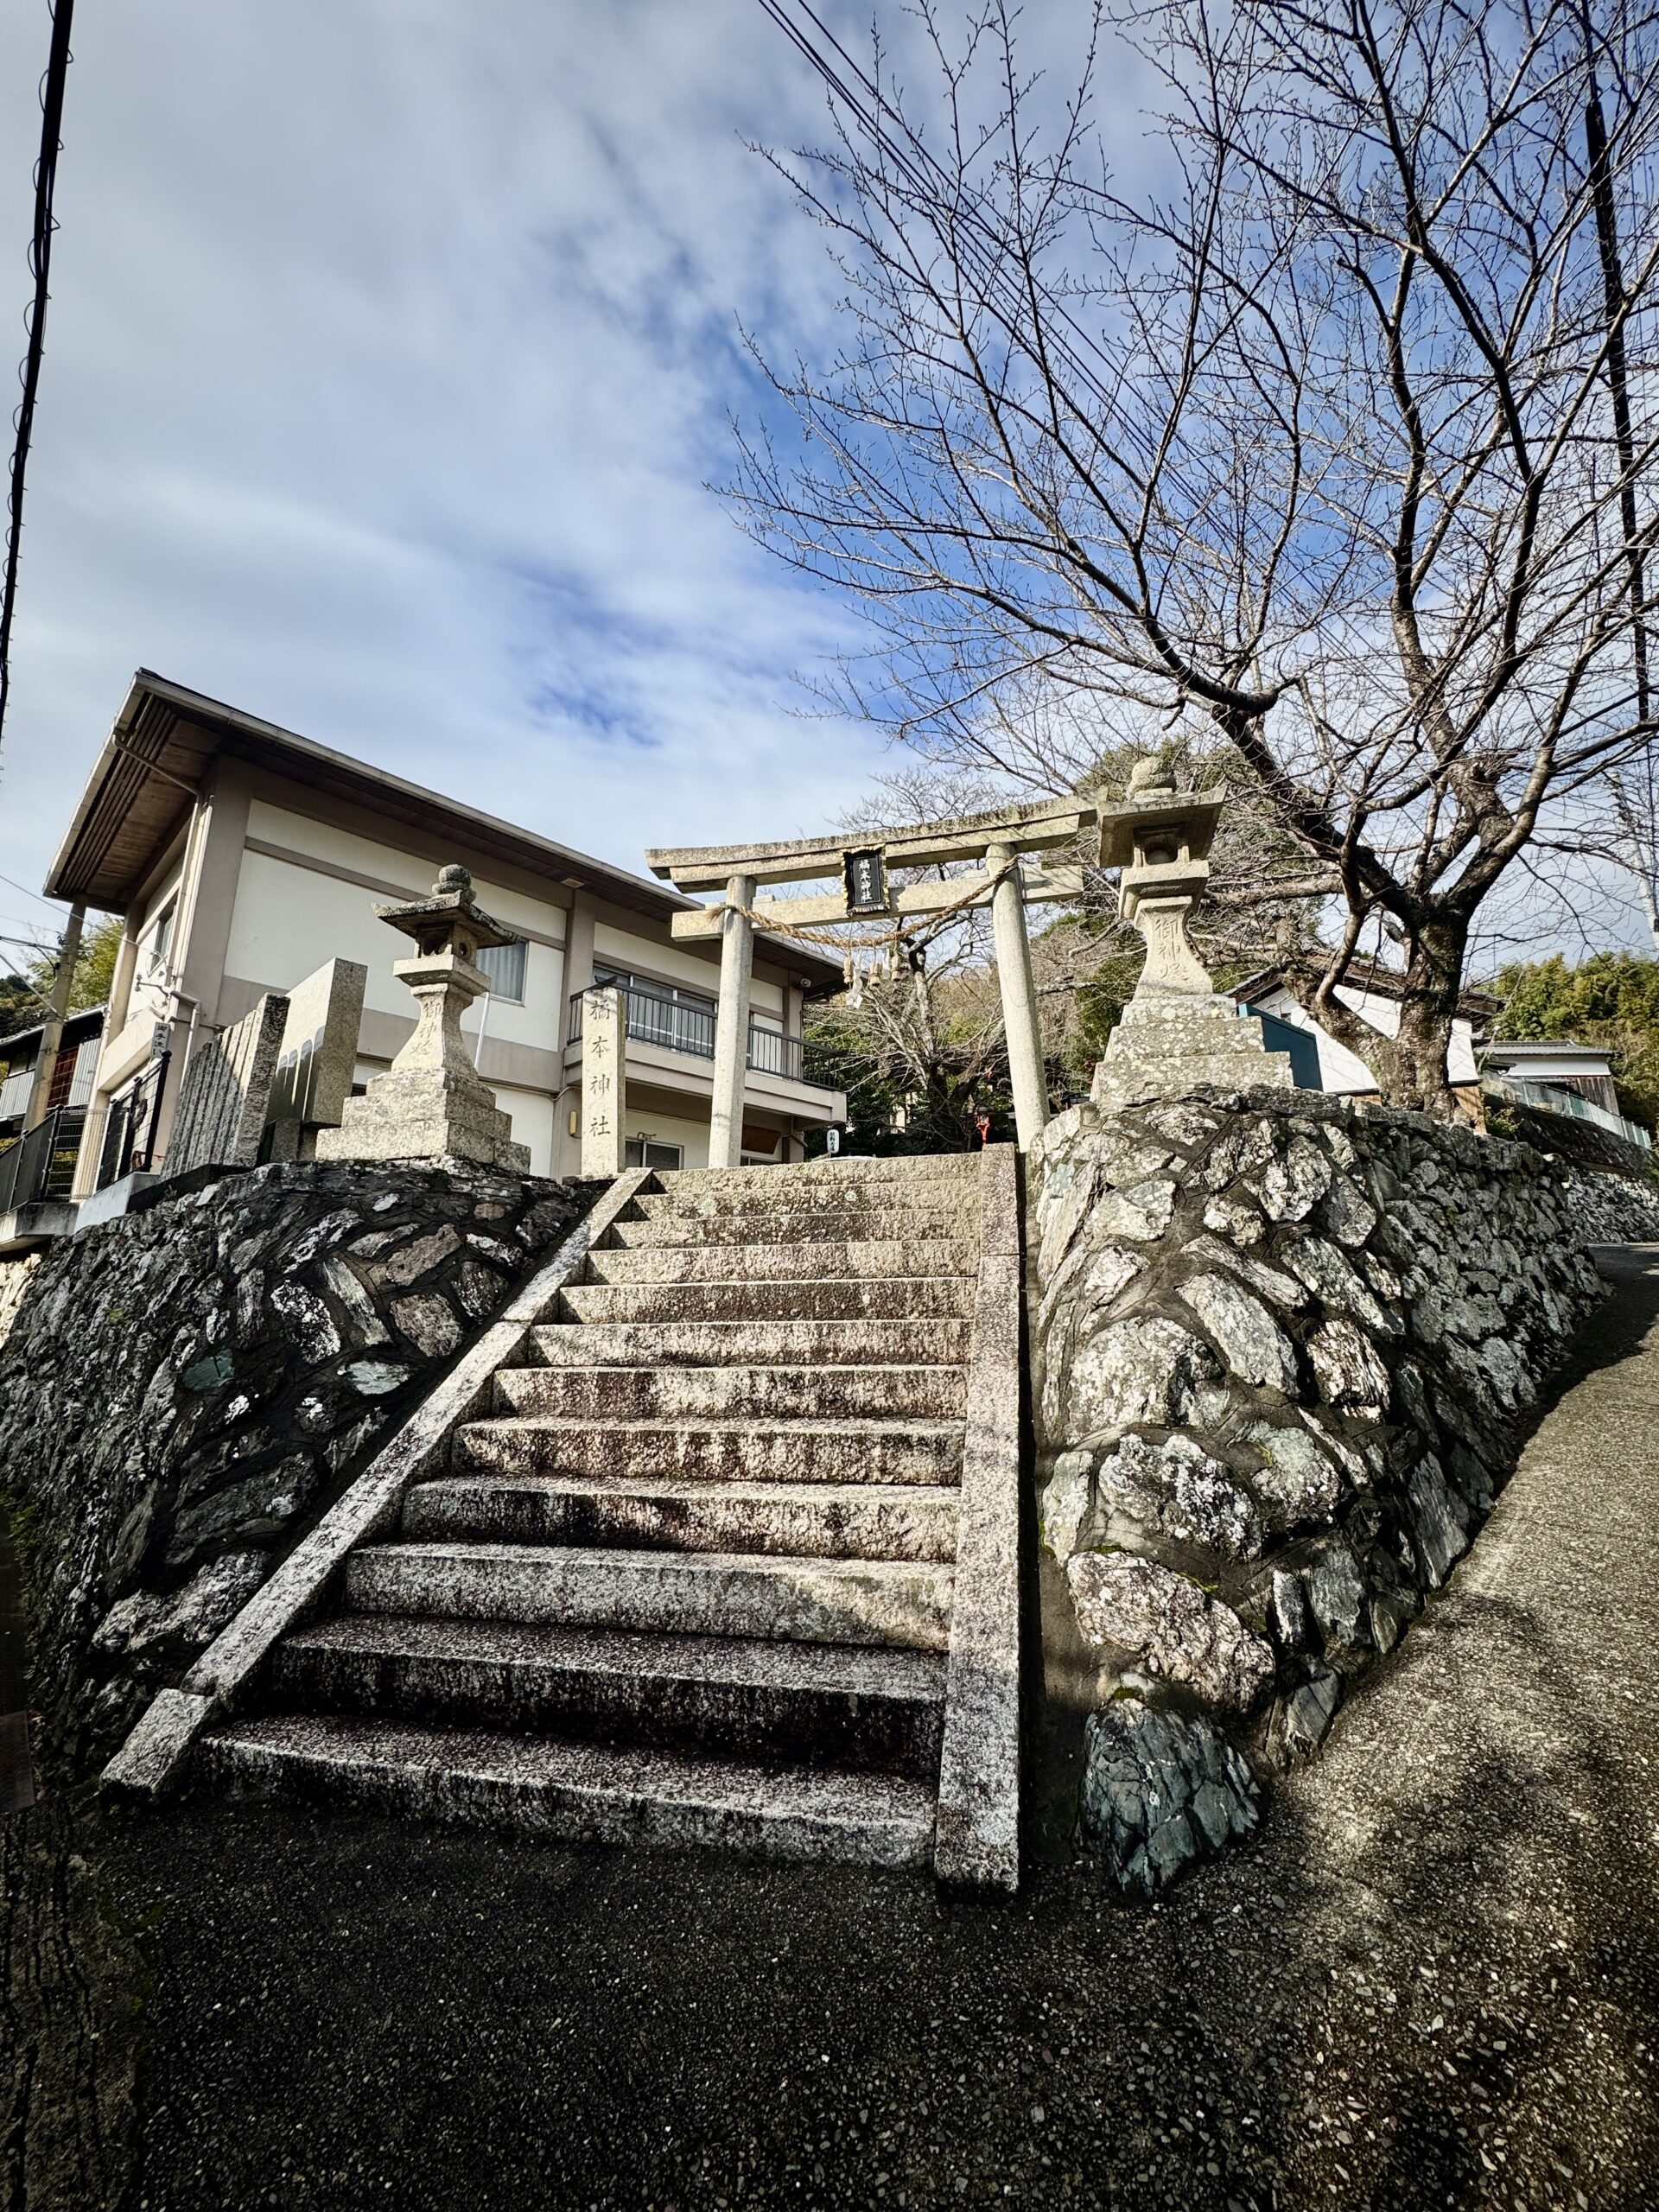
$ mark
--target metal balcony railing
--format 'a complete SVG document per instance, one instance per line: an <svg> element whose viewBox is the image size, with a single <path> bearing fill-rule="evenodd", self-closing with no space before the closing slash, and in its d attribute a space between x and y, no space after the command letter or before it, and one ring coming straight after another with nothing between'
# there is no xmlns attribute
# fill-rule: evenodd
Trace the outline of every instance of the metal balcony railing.
<svg viewBox="0 0 1659 2212"><path fill-rule="evenodd" d="M1647 1129L1599 1105L1577 1092L1538 1081L1484 1073L1482 1088L1539 1109L1591 1122L1638 1149L1651 1150L1653 1140Z"/></svg>
<svg viewBox="0 0 1659 2212"><path fill-rule="evenodd" d="M60 1107L51 1111L35 1128L0 1151L0 1216L42 1200L67 1198L73 1185L85 1117L84 1111Z"/></svg>
<svg viewBox="0 0 1659 2212"><path fill-rule="evenodd" d="M713 1006L648 990L637 985L616 986L626 1001L626 1033L628 1039L712 1060L715 1054L715 1019ZM583 994L576 992L570 996L569 1040L575 1042L582 1036Z"/></svg>
<svg viewBox="0 0 1659 2212"><path fill-rule="evenodd" d="M100 1191L131 1173L150 1172L154 1167L156 1125L171 1054L162 1053L111 1103L105 1128L97 1186Z"/></svg>
<svg viewBox="0 0 1659 2212"><path fill-rule="evenodd" d="M749 1069L799 1082L811 1080L804 1075L804 1045L802 1038L751 1021L749 1032L747 1062Z"/></svg>
<svg viewBox="0 0 1659 2212"><path fill-rule="evenodd" d="M712 1005L676 998L635 985L618 986L626 1002L627 1039L709 1060L715 1058L716 1014ZM749 1026L747 1065L751 1070L799 1082L813 1081L804 1074L804 1043L801 1038L752 1020ZM570 998L569 1042L581 1039L582 993L573 993Z"/></svg>

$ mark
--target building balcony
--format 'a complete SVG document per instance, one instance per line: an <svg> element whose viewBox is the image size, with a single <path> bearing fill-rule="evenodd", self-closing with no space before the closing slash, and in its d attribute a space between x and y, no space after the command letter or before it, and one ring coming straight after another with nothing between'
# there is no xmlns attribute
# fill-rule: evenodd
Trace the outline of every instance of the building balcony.
<svg viewBox="0 0 1659 2212"><path fill-rule="evenodd" d="M618 988L626 1001L627 1041L712 1063L715 1050L715 1011L705 1003L654 992L636 984ZM804 1075L804 1039L752 1020L749 1026L747 1065L751 1071L821 1091L830 1089ZM571 994L569 1041L578 1044L582 1037L582 993Z"/></svg>
<svg viewBox="0 0 1659 2212"><path fill-rule="evenodd" d="M1484 1071L1481 1085L1483 1091L1544 1112L1589 1122L1640 1152L1651 1152L1654 1141L1647 1129L1563 1084Z"/></svg>
<svg viewBox="0 0 1659 2212"><path fill-rule="evenodd" d="M72 1190L86 1116L83 1109L60 1107L54 1109L35 1129L0 1146L0 1217L32 1205L67 1199Z"/></svg>

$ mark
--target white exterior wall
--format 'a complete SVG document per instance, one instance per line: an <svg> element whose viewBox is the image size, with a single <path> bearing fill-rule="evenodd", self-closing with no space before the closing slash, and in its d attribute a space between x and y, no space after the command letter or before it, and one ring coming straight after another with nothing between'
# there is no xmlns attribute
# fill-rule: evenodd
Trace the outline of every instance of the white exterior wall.
<svg viewBox="0 0 1659 2212"><path fill-rule="evenodd" d="M554 1171L556 1101L547 1093L499 1084L492 1086L497 1105L511 1117L512 1140L526 1146L530 1151L531 1173L550 1176Z"/></svg>
<svg viewBox="0 0 1659 2212"><path fill-rule="evenodd" d="M332 957L359 959L368 968L365 1007L410 1019L413 1001L391 969L412 950L408 939L378 919L373 911L389 894L251 849L244 854L226 963L226 973L270 989L288 989ZM406 886L410 899L430 890L423 868L397 846L363 838L255 800L250 809L249 836L391 885ZM491 998L486 1033L499 1040L556 1050L560 1041L564 962L560 950L531 940L527 946L524 1004ZM566 911L478 878L474 887L480 904L503 924L564 941ZM475 1036L479 1016L474 1013L463 1027Z"/></svg>
<svg viewBox="0 0 1659 2212"><path fill-rule="evenodd" d="M708 1166L710 1129L706 1114L702 1119L681 1119L666 1116L653 1108L648 1110L632 1105L626 1109L625 1135L631 1141L644 1137L654 1141L681 1145L683 1148L683 1166L687 1168Z"/></svg>
<svg viewBox="0 0 1659 2212"><path fill-rule="evenodd" d="M1255 1002L1262 1011L1315 1038L1322 1090L1349 1095L1376 1091L1376 1077L1360 1058L1320 1027L1283 987ZM1389 1038L1397 1035L1400 1014L1396 1001L1340 984L1335 995L1373 1028ZM1453 1021L1447 1052L1447 1078L1454 1084L1471 1084L1478 1080L1471 1022L1459 1016Z"/></svg>
<svg viewBox="0 0 1659 2212"><path fill-rule="evenodd" d="M1254 1002L1262 1011L1314 1038L1321 1089L1332 1093L1350 1094L1376 1090L1376 1077L1355 1054L1328 1035L1299 1004L1289 991L1282 988Z"/></svg>
<svg viewBox="0 0 1659 2212"><path fill-rule="evenodd" d="M143 903L143 918L137 925L130 995L122 1026L137 1021L149 1027L171 1016L175 1005L173 992L178 980L179 938L184 920L182 857L168 872ZM169 903L174 908L172 941L165 958L156 952L156 941L161 917Z"/></svg>

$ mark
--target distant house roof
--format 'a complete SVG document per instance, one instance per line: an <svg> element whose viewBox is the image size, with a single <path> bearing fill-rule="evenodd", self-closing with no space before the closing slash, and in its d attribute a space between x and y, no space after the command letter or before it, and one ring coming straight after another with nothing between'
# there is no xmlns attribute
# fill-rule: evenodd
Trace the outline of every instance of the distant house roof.
<svg viewBox="0 0 1659 2212"><path fill-rule="evenodd" d="M153 673L140 670L99 755L47 878L47 895L118 912L128 907L187 804L199 797L213 760L222 753L302 779L310 789L355 802L430 834L449 832L471 848L663 921L699 903L664 887L321 745ZM762 936L772 959L797 971L817 990L840 988L844 979L842 961L809 947Z"/></svg>
<svg viewBox="0 0 1659 2212"><path fill-rule="evenodd" d="M104 1006L73 1013L65 1017L60 1046L78 1044L101 1033L107 1008ZM29 1046L31 1055L37 1050L45 1028L44 1020L0 1037L0 1063L19 1056L22 1047Z"/></svg>
<svg viewBox="0 0 1659 2212"><path fill-rule="evenodd" d="M1512 1066L1527 1067L1552 1066L1562 1072L1586 1075L1611 1075L1612 1071L1611 1049L1563 1039L1535 1040L1488 1039L1482 1046L1482 1064L1499 1067Z"/></svg>
<svg viewBox="0 0 1659 2212"><path fill-rule="evenodd" d="M1350 962L1338 987L1396 1000L1402 996L1402 977L1374 960L1357 958ZM1255 972L1227 992L1241 1004L1254 1005L1287 986L1284 966L1275 965ZM1491 1020L1503 1008L1503 998L1471 987L1459 992L1458 1013L1477 1025Z"/></svg>

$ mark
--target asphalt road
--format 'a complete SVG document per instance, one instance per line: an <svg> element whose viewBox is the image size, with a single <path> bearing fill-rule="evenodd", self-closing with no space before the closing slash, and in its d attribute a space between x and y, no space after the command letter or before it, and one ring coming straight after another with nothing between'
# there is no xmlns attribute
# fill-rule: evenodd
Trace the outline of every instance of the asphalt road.
<svg viewBox="0 0 1659 2212"><path fill-rule="evenodd" d="M545 1846L264 1808L209 1804L93 1819L82 1841L101 1914L81 2048L132 2074L124 2182L96 2200L169 2212L357 2208L954 2206L1003 2203L1127 2208L1504 2207L1507 2212L1633 2212L1658 2204L1659 1736L1659 1251L1608 1255L1621 1282L1454 1585L1340 1718L1322 1760L1277 1792L1262 1838L1147 1910L1124 1908L1080 1865L1039 1868L1011 1908L943 1907L914 1879Z"/></svg>

